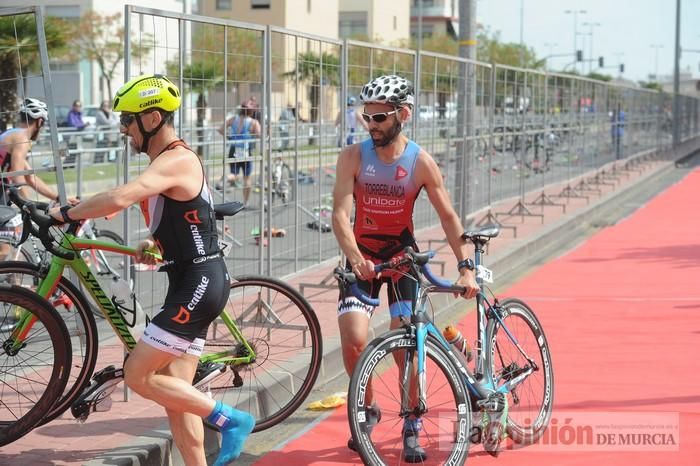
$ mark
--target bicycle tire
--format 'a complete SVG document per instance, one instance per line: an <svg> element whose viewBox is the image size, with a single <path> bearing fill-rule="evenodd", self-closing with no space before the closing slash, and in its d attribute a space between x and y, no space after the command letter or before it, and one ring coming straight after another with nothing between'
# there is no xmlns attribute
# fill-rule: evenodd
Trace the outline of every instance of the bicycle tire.
<svg viewBox="0 0 700 466"><path fill-rule="evenodd" d="M225 371L201 390L211 392L213 397L256 416L256 425L253 432L258 432L278 424L292 414L307 397L317 379L323 354L321 332L318 320L308 301L292 287L277 279L259 276L241 276L232 281L228 304L222 312L228 312L248 342L256 351L257 360L246 366L228 366ZM219 352L226 347L240 355L243 348L229 332L227 327L216 322L209 326L203 356L210 352ZM274 323L264 323L259 320L261 316L276 319ZM255 320L247 320L248 314L255 308ZM234 383L236 373L240 376L241 386ZM300 341L301 345L297 348L291 345ZM269 314L262 316L262 309Z"/></svg>
<svg viewBox="0 0 700 466"><path fill-rule="evenodd" d="M351 435L364 464L373 466L405 463L402 452L396 448L402 448L401 417L400 396L395 391L400 385L396 363L401 356L395 357L394 352L416 349L416 337L403 328L389 332L373 340L362 353L351 377L347 405ZM470 444L471 409L468 390L458 368L454 365L447 350L430 334L426 340L425 370L427 411L423 416L423 430L421 434L421 445L425 448L430 464L465 464ZM368 386L373 383L374 401L382 411L382 418L372 429L372 439L368 434L365 420L366 416Z"/></svg>
<svg viewBox="0 0 700 466"><path fill-rule="evenodd" d="M542 326L529 306L519 299L510 298L501 302L501 320L529 357L534 359L539 370L534 372L508 393L508 419L506 430L515 444L528 445L537 441L543 434L551 418L553 406L554 385L551 355ZM513 371L523 367L525 359L506 334L498 331L503 327L497 319L489 319L486 334L486 366L487 374L498 387L499 382L515 375ZM540 384L536 383L538 373L542 373L544 379ZM543 400L531 402L540 393ZM531 405L536 409L527 409Z"/></svg>
<svg viewBox="0 0 700 466"><path fill-rule="evenodd" d="M57 286L58 295L54 294L50 302L57 309L62 309L66 312L59 312L59 316L65 321L72 347L72 361L69 372L69 378L63 394L50 409L46 410L46 415L39 425L47 423L64 413L81 393L85 386L89 383L96 364L99 344L96 322L92 313L91 306L79 289L65 277L61 277ZM7 274L12 274L14 283L26 288L30 287L35 290L41 278L45 277L38 265L15 261L0 262L0 276ZM62 300L62 296L66 297L68 301Z"/></svg>
<svg viewBox="0 0 700 466"><path fill-rule="evenodd" d="M0 338L3 343L9 343L17 306L31 313L37 319L25 338L24 345L15 352L4 346L0 356L0 384L3 388L2 404L0 406L0 446L6 445L24 436L41 422L45 413L61 395L67 383L71 361L70 339L64 322L58 314L46 300L31 291L15 285L1 284L0 289ZM18 418L16 413L23 413Z"/></svg>

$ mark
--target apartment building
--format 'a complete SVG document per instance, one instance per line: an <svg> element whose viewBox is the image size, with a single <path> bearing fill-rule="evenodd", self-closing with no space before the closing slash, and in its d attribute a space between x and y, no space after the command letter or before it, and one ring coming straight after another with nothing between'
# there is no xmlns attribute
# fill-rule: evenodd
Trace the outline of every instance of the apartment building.
<svg viewBox="0 0 700 466"><path fill-rule="evenodd" d="M422 17L422 34L423 38L435 36L448 35L456 39L459 37L459 4L457 0L411 0L410 19L410 33L412 38L417 38L419 26L418 21L419 17Z"/></svg>
<svg viewBox="0 0 700 466"><path fill-rule="evenodd" d="M102 99L110 99L105 81L101 76L99 67L96 62L85 60L72 61L58 60L50 56L54 100L56 105L70 105L74 99L81 99L84 105L98 105ZM89 11L93 11L101 15L123 14L125 5L137 3L129 0L32 0L30 4L42 7L43 15L56 17L69 21L78 21L83 14ZM183 11L183 2L188 0L159 0L156 8L172 11ZM40 80L35 79L27 81L27 93L31 95L43 95L43 85ZM123 82L123 62L115 69L115 78L112 84L112 91L116 90ZM15 0L3 0L1 7L20 7L27 6L27 2ZM168 33L176 34L176 29ZM150 68L157 67L155 63Z"/></svg>
<svg viewBox="0 0 700 466"><path fill-rule="evenodd" d="M410 28L409 20L411 0L395 0L390 2L385 0L340 0L339 11L339 34L341 38L352 38L363 37L373 42L388 45L396 45L404 42L409 38Z"/></svg>

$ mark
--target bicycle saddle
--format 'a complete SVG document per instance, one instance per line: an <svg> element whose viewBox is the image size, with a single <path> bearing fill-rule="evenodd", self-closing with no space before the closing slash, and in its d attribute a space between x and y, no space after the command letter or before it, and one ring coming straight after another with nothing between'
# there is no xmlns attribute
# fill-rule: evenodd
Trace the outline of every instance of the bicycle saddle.
<svg viewBox="0 0 700 466"><path fill-rule="evenodd" d="M232 216L243 210L244 210L245 206L242 202L235 201L214 205L215 217L218 220L223 220L225 217Z"/></svg>
<svg viewBox="0 0 700 466"><path fill-rule="evenodd" d="M486 225L476 230L468 231L464 232L461 236L463 240L469 240L473 242L478 242L482 243L486 242L491 238L497 237L501 229L496 225Z"/></svg>
<svg viewBox="0 0 700 466"><path fill-rule="evenodd" d="M5 206L0 206L0 225L4 225L7 222L19 214L18 213L15 209Z"/></svg>

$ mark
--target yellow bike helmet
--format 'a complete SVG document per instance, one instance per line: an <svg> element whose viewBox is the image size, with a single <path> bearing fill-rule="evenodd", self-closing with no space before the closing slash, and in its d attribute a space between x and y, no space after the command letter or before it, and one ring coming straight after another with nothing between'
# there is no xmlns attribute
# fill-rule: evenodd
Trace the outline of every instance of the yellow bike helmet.
<svg viewBox="0 0 700 466"><path fill-rule="evenodd" d="M153 136L161 129L169 118L163 118L159 124L149 132L145 130L140 114L150 111L161 110L170 114L179 108L181 101L179 89L167 77L157 74L153 75L141 75L129 81L118 90L114 99L113 106L113 111L132 113L136 115L136 122L143 139L141 146L137 148L139 152L148 152L149 144Z"/></svg>
<svg viewBox="0 0 700 466"><path fill-rule="evenodd" d="M179 108L181 101L180 93L177 87L165 76L157 74L143 75L134 78L125 84L118 90L114 99L113 106L114 111L134 113L141 113L150 109L159 109L168 112L173 112Z"/></svg>

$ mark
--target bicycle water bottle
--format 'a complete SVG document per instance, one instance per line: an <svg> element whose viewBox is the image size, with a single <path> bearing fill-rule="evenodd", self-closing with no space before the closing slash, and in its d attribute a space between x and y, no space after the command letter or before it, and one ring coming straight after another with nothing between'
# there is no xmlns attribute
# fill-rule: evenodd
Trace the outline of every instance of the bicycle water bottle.
<svg viewBox="0 0 700 466"><path fill-rule="evenodd" d="M116 308L124 317L128 325L132 327L145 322L145 315L131 288L127 282L121 278L113 277L110 284L111 295L111 299Z"/></svg>
<svg viewBox="0 0 700 466"><path fill-rule="evenodd" d="M443 331L443 335L447 341L451 344L458 354L461 354L466 362L470 362L472 358L472 352L470 346L461 333L457 328L452 325L448 325Z"/></svg>

